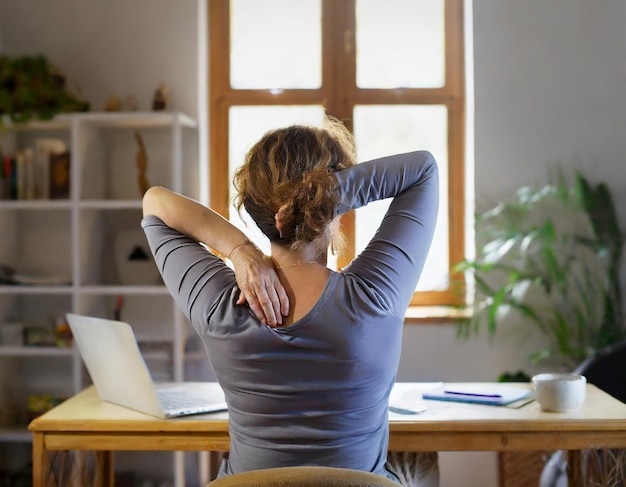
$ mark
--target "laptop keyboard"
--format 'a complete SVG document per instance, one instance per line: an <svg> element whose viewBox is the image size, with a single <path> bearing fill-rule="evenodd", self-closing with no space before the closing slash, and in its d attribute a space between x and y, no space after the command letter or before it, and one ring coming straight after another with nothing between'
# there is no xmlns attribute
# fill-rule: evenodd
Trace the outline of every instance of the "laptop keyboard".
<svg viewBox="0 0 626 487"><path fill-rule="evenodd" d="M163 390L157 390L158 397L164 410L173 410L193 408L205 406L211 402L207 397L196 396L186 393L188 392L182 393L181 391Z"/></svg>

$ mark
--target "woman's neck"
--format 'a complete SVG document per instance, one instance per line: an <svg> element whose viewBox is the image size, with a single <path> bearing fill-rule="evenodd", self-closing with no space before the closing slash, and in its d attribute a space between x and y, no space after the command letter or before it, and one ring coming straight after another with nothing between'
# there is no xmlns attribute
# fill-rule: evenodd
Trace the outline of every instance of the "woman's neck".
<svg viewBox="0 0 626 487"><path fill-rule="evenodd" d="M313 265L320 265L326 268L327 260L326 252L320 252L320 246L312 243L295 250L276 244L272 244L271 249L272 259L276 269L282 269Z"/></svg>
<svg viewBox="0 0 626 487"><path fill-rule="evenodd" d="M311 243L294 251L288 247L272 244L271 251L273 262L289 299L289 314L283 318L282 328L288 326L306 316L317 303L325 288L331 272L327 267L327 251L318 241L316 245Z"/></svg>

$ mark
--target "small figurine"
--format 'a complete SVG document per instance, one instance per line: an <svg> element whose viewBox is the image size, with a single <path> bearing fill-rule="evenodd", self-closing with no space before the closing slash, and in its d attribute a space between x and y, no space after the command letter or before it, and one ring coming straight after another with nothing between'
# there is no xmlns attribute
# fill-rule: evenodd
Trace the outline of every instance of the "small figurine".
<svg viewBox="0 0 626 487"><path fill-rule="evenodd" d="M160 111L164 110L168 107L169 99L169 88L167 84L161 83L155 93L153 98L152 107L153 111Z"/></svg>
<svg viewBox="0 0 626 487"><path fill-rule="evenodd" d="M106 102L104 107L105 111L110 112L115 112L120 111L121 107L121 102L119 98L115 96L110 96Z"/></svg>
<svg viewBox="0 0 626 487"><path fill-rule="evenodd" d="M148 159L147 154L143 140L139 132L135 131L134 135L138 148L136 159L136 163L138 171L137 181L138 183L140 193L142 196L146 192L150 185L146 175L148 163Z"/></svg>

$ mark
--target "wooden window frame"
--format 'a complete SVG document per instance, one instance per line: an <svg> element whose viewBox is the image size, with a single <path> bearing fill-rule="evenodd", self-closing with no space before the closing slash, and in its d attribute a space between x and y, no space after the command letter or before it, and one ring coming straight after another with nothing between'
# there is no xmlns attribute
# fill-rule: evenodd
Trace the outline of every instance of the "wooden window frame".
<svg viewBox="0 0 626 487"><path fill-rule="evenodd" d="M208 92L210 177L209 186L211 207L227 218L229 212L228 127L229 107L243 105L323 105L328 113L342 120L352 130L352 113L355 105L405 104L414 105L444 105L448 111L448 194L440 196L448 198L448 220L449 262L451 266L463 259L465 247L465 132L464 20L463 0L445 0L445 85L439 88L365 89L356 86L355 13L355 0L322 0L322 86L318 89L284 89L277 93L269 90L234 89L230 87L230 49L230 23L229 0L209 0L208 16L209 34L208 62L209 70L209 88ZM463 304L465 300L465 280L463 274L450 272L450 288L442 291L415 292L410 306L438 306ZM345 266L354 256L354 211L342 216L342 225L351 254L339 256L339 267Z"/></svg>

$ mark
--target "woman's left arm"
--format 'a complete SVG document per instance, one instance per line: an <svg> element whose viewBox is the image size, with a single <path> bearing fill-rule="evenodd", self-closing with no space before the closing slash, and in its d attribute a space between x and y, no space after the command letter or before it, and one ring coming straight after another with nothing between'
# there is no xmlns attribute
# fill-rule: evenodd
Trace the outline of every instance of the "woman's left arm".
<svg viewBox="0 0 626 487"><path fill-rule="evenodd" d="M148 189L143 198L143 216L152 215L162 220L167 226L204 244L230 259L233 264L237 283L241 292L238 304L248 303L257 318L271 327L282 323L282 316L288 315L289 305L286 293L278 278L270 258L262 253L247 237L243 232L213 210L189 198L158 186Z"/></svg>
<svg viewBox="0 0 626 487"><path fill-rule="evenodd" d="M338 213L365 206L371 202L389 198L393 199L379 227L365 249L346 267L345 272L353 272L368 282L393 313L403 317L415 290L429 251L436 226L439 203L439 180L437 163L429 151L415 151L380 158L362 163L336 173L342 196Z"/></svg>

